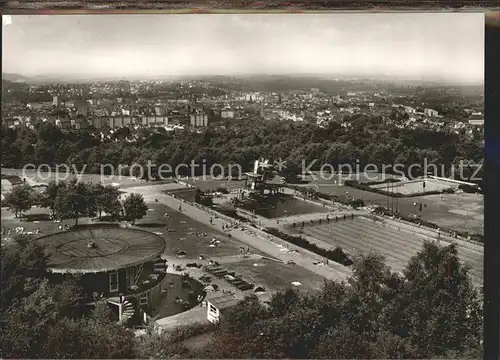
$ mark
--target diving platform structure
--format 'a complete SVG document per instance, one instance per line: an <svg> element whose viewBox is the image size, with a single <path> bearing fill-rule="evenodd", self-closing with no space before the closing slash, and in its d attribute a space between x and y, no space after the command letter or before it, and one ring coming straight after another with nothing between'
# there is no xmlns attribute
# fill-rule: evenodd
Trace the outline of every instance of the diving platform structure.
<svg viewBox="0 0 500 360"><path fill-rule="evenodd" d="M269 163L269 160L261 158L254 162L254 167L253 172L248 172L244 174L246 175L245 182L245 188L252 192L263 195L267 189L268 194L277 194L279 189L279 188L283 186L283 182L276 180L278 172L273 165Z"/></svg>

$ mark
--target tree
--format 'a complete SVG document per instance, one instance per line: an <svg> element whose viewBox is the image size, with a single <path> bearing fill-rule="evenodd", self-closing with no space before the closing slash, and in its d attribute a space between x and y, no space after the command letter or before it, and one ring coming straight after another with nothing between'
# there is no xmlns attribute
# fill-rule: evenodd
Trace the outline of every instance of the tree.
<svg viewBox="0 0 500 360"><path fill-rule="evenodd" d="M30 195L31 199L29 200L33 207L34 205L43 207L44 205L45 199L45 195L41 192L36 190L32 190Z"/></svg>
<svg viewBox="0 0 500 360"><path fill-rule="evenodd" d="M287 289L286 291L273 294L269 303L270 309L271 314L275 317L279 317L284 315L289 312L292 308L299 301L300 297L297 291L293 289Z"/></svg>
<svg viewBox="0 0 500 360"><path fill-rule="evenodd" d="M134 225L136 220L141 219L146 215L148 208L144 200L142 195L134 193L131 193L125 200L123 204L126 216Z"/></svg>
<svg viewBox="0 0 500 360"><path fill-rule="evenodd" d="M2 357L10 358L135 358L133 333L122 326L100 316L102 312L88 316L81 316L82 312L73 314L68 313L66 305L70 305L65 296L74 291L66 292L60 287L54 287L48 280L44 280L39 285L36 290L21 300L19 304L12 308L3 316Z"/></svg>
<svg viewBox="0 0 500 360"><path fill-rule="evenodd" d="M226 332L235 333L244 332L246 326L262 319L267 318L269 314L265 307L261 303L255 294L247 296L233 308L229 309L225 317L228 320L223 323L222 329Z"/></svg>
<svg viewBox="0 0 500 360"><path fill-rule="evenodd" d="M112 312L106 300L102 300L97 302L93 310L91 315L94 320L95 321L99 323L100 322L104 324L108 323L111 321L112 317Z"/></svg>
<svg viewBox="0 0 500 360"><path fill-rule="evenodd" d="M46 275L47 259L43 248L29 236L25 235L19 235L14 238L15 244L2 248L1 255L1 262L0 291L2 295L0 298L0 309L2 313L12 306L15 302L28 294L30 287L36 285L36 280Z"/></svg>
<svg viewBox="0 0 500 360"><path fill-rule="evenodd" d="M121 205L119 199L120 194L118 189L112 185L104 186L100 183L93 186L92 190L95 201L96 207L99 214L99 218L100 220L103 212L117 216L115 215L121 211Z"/></svg>
<svg viewBox="0 0 500 360"><path fill-rule="evenodd" d="M11 211L13 210L15 214L15 217L21 216L23 211L27 211L32 208L32 203L33 199L32 194L33 190L29 185L25 184L13 187L11 191L6 194L4 201Z"/></svg>
<svg viewBox="0 0 500 360"><path fill-rule="evenodd" d="M67 184L63 181L50 181L43 195L41 206L50 208L52 212L53 216L55 212L55 206L57 197L59 190L65 188Z"/></svg>
<svg viewBox="0 0 500 360"><path fill-rule="evenodd" d="M419 350L423 357L432 356L443 356L450 351L464 352L468 349L477 348L480 343L482 327L481 310L477 290L473 287L469 274L469 268L460 263L456 246L452 245L442 247L430 242L426 242L422 251L411 259L405 273L406 280L391 305L395 310L392 314L390 322L400 336L409 337Z"/></svg>
<svg viewBox="0 0 500 360"><path fill-rule="evenodd" d="M225 315L213 336L213 340L204 351L194 354L198 357L220 358L225 357L246 358L250 357L263 358L399 358L458 357L466 355L478 356L481 322L479 304L467 273L467 268L460 264L454 247L441 248L433 244L425 244L423 249L409 263L403 274L395 273L384 263L384 258L373 253L357 258L353 267L353 274L347 283L326 282L321 292L304 295L290 290L273 295L268 308L264 308L255 296L247 297ZM450 325L445 322L448 316Z"/></svg>
<svg viewBox="0 0 500 360"><path fill-rule="evenodd" d="M77 181L73 181L67 186L60 189L57 194L55 205L57 216L62 219L75 219L75 225L78 225L78 218L85 216L93 216L96 210L95 205L95 200L89 185Z"/></svg>
<svg viewBox="0 0 500 360"><path fill-rule="evenodd" d="M47 260L43 248L35 241L25 236L15 237L15 243L6 247L1 253L1 271L0 324L2 330L0 356L4 358L135 358L133 334L121 325L111 321L108 304L99 305L89 316L85 316L85 300L78 279L67 278L57 284L47 276L46 267ZM107 312L103 307L107 307Z"/></svg>
<svg viewBox="0 0 500 360"><path fill-rule="evenodd" d="M131 358L135 357L134 344L134 336L131 331L116 323L103 322L92 317L75 320L64 318L51 327L46 337L46 343L41 352L47 354L44 358L99 358L103 359L110 358L120 359L121 358Z"/></svg>
<svg viewBox="0 0 500 360"><path fill-rule="evenodd" d="M73 277L67 277L61 282L53 285L53 293L52 295L56 304L56 311L60 316L75 319L80 317L86 310L85 297L83 289L78 279Z"/></svg>

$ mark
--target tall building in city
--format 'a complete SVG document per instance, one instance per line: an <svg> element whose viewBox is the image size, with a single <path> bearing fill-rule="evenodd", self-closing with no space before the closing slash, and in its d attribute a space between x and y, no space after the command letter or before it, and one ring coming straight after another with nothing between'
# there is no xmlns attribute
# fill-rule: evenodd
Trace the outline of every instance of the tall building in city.
<svg viewBox="0 0 500 360"><path fill-rule="evenodd" d="M89 103L81 102L77 104L77 115L88 116Z"/></svg>
<svg viewBox="0 0 500 360"><path fill-rule="evenodd" d="M437 117L438 115L438 111L431 109L426 108L425 110L424 108L424 113L428 116L433 117Z"/></svg>
<svg viewBox="0 0 500 360"><path fill-rule="evenodd" d="M53 102L52 104L57 107L61 106L60 105L60 101L59 96L53 96Z"/></svg>
<svg viewBox="0 0 500 360"><path fill-rule="evenodd" d="M164 116L166 113L166 108L164 107L155 107L155 115L160 116Z"/></svg>
<svg viewBox="0 0 500 360"><path fill-rule="evenodd" d="M206 114L202 113L195 113L190 115L190 123L191 127L204 127L208 126L208 117Z"/></svg>
<svg viewBox="0 0 500 360"><path fill-rule="evenodd" d="M221 113L221 118L225 119L226 118L234 118L234 112L229 110L222 110Z"/></svg>
<svg viewBox="0 0 500 360"><path fill-rule="evenodd" d="M415 109L409 106L404 106L404 112L407 114L413 114L417 111Z"/></svg>

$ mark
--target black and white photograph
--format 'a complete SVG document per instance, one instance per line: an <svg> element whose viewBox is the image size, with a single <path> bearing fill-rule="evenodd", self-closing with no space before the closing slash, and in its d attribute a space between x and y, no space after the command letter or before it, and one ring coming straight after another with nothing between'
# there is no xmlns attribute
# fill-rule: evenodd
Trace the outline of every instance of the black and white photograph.
<svg viewBox="0 0 500 360"><path fill-rule="evenodd" d="M46 14L2 15L1 246L1 359L99 358L144 359L169 358L376 359L483 358L484 237L484 148L485 14L481 12L305 13L234 13L218 14Z"/></svg>

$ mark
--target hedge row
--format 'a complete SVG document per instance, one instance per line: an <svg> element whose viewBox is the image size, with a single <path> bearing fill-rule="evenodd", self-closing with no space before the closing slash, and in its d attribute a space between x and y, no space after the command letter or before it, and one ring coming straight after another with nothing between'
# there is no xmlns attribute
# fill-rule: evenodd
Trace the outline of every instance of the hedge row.
<svg viewBox="0 0 500 360"><path fill-rule="evenodd" d="M266 228L265 231L270 234L280 238L286 241L317 254L345 266L349 266L353 264L353 262L345 253L340 247L336 247L334 250L326 250L317 246L316 244L312 243L300 236L293 236L282 232L274 228Z"/></svg>
<svg viewBox="0 0 500 360"><path fill-rule="evenodd" d="M481 189L476 186L464 184L460 184L458 188L466 193L482 193Z"/></svg>
<svg viewBox="0 0 500 360"><path fill-rule="evenodd" d="M215 210L220 213L226 216L230 217L243 223L248 223L249 221L248 219L238 215L236 210L228 209L223 209L216 207Z"/></svg>
<svg viewBox="0 0 500 360"><path fill-rule="evenodd" d="M391 178L381 181L365 182L362 183L362 184L370 186L383 184L386 183L395 183L400 181L399 179ZM350 181L352 180L348 180L346 181Z"/></svg>

